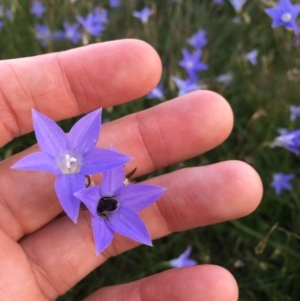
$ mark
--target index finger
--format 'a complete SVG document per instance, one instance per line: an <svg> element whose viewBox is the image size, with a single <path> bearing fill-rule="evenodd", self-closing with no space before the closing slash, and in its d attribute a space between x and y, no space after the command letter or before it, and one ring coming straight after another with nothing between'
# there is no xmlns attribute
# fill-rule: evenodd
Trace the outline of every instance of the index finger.
<svg viewBox="0 0 300 301"><path fill-rule="evenodd" d="M153 48L144 42L136 40L121 40L91 45L59 53L55 53L33 57L0 61L0 147L9 142L12 138L32 131L31 109L33 108L45 114L55 121L75 116L101 107L113 106L143 96L153 88L159 80L161 73L161 65L159 57Z"/></svg>

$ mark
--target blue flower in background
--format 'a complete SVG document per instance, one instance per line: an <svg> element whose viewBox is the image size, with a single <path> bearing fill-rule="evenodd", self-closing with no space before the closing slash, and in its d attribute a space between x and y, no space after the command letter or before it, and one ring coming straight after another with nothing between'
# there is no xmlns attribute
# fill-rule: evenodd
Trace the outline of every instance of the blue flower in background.
<svg viewBox="0 0 300 301"><path fill-rule="evenodd" d="M285 129L280 129L278 130L280 134L277 138L276 136L275 140L270 144L270 147L274 147L278 146L279 147L283 147L294 153L299 156L300 152L299 150L300 146L300 130L295 130L289 131Z"/></svg>
<svg viewBox="0 0 300 301"><path fill-rule="evenodd" d="M69 22L64 22L63 25L65 31L64 32L64 37L69 40L74 44L77 44L80 39L82 38L82 34L79 31L79 25L78 23L72 24L67 23Z"/></svg>
<svg viewBox="0 0 300 301"><path fill-rule="evenodd" d="M108 14L108 10L106 9L99 9L97 6L94 10L94 21L95 23L99 23L105 25L109 23Z"/></svg>
<svg viewBox="0 0 300 301"><path fill-rule="evenodd" d="M41 18L44 13L46 10L45 6L44 5L41 1L33 1L31 5L31 13L39 18Z"/></svg>
<svg viewBox="0 0 300 301"><path fill-rule="evenodd" d="M290 112L291 114L290 119L293 123L296 119L296 118L300 116L300 106L297 107L292 105L291 107L290 105Z"/></svg>
<svg viewBox="0 0 300 301"><path fill-rule="evenodd" d="M105 28L100 22L100 20L95 20L95 17L93 13L89 13L86 17L86 18L81 17L83 16L78 15L76 18L83 28L86 34L99 37L102 33Z"/></svg>
<svg viewBox="0 0 300 301"><path fill-rule="evenodd" d="M213 0L213 3L216 4L224 4L224 0Z"/></svg>
<svg viewBox="0 0 300 301"><path fill-rule="evenodd" d="M222 74L216 77L216 80L221 83L223 83L227 85L231 85L233 80L233 74L231 72L227 72L229 73Z"/></svg>
<svg viewBox="0 0 300 301"><path fill-rule="evenodd" d="M4 23L1 19L0 22L0 32L1 30L4 26Z"/></svg>
<svg viewBox="0 0 300 301"><path fill-rule="evenodd" d="M295 175L293 174L285 174L281 172L273 175L273 179L271 185L275 190L276 195L280 195L283 189L290 190L292 190L292 187L290 183L289 182L295 178Z"/></svg>
<svg viewBox="0 0 300 301"><path fill-rule="evenodd" d="M241 12L242 9L247 0L230 0L230 2L236 11L237 12Z"/></svg>
<svg viewBox="0 0 300 301"><path fill-rule="evenodd" d="M178 96L180 96L188 93L193 91L200 90L201 88L201 86L199 85L194 81L189 78L187 80L183 80L175 76L172 76L172 78L177 86L179 90L178 92Z"/></svg>
<svg viewBox="0 0 300 301"><path fill-rule="evenodd" d="M249 62L253 65L256 65L257 63L258 50L256 49L255 49L251 51L246 54L246 57Z"/></svg>
<svg viewBox="0 0 300 301"><path fill-rule="evenodd" d="M196 261L189 258L189 257L191 253L191 247L188 247L184 253L183 253L177 258L170 260L169 262L171 266L171 267L176 268L187 267L197 265L197 263Z"/></svg>
<svg viewBox="0 0 300 301"><path fill-rule="evenodd" d="M288 29L294 29L296 25L296 19L300 11L300 5L294 5L289 1L291 0L280 0L277 5L276 7L272 8L265 9L265 12L273 19L272 28L283 25L284 26Z"/></svg>
<svg viewBox="0 0 300 301"><path fill-rule="evenodd" d="M164 99L164 91L163 84L161 83L157 85L152 91L147 94L146 98L151 99L149 98L154 98L162 100Z"/></svg>
<svg viewBox="0 0 300 301"><path fill-rule="evenodd" d="M166 189L158 186L132 183L124 186L125 176L123 167L118 167L105 172L104 173L101 186L94 186L83 189L75 193L76 197L83 202L92 214L92 225L97 254L101 253L111 242L115 232L119 234L127 237L144 244L152 246L151 239L146 227L137 212L144 209L156 201Z"/></svg>
<svg viewBox="0 0 300 301"><path fill-rule="evenodd" d="M121 4L120 0L109 0L109 3L110 7L115 8L117 8L121 6Z"/></svg>
<svg viewBox="0 0 300 301"><path fill-rule="evenodd" d="M194 53L190 53L185 47L182 51L183 53L183 60L180 61L179 64L181 66L186 70L189 76L192 80L196 80L197 78L197 72L206 70L208 67L206 63L200 62L201 57L203 53L199 50L195 51Z"/></svg>
<svg viewBox="0 0 300 301"><path fill-rule="evenodd" d="M143 24L147 24L148 22L149 16L153 14L154 12L153 10L147 7L144 8L140 11L135 11L131 14L135 17L139 19L140 19L140 20Z"/></svg>
<svg viewBox="0 0 300 301"><path fill-rule="evenodd" d="M40 42L41 46L45 47L52 38L52 34L50 30L47 26L43 25L36 24L35 27L36 33L36 37Z"/></svg>
<svg viewBox="0 0 300 301"><path fill-rule="evenodd" d="M208 42L206 36L206 31L202 29L199 29L192 37L188 39L188 43L192 46L197 49L202 49Z"/></svg>
<svg viewBox="0 0 300 301"><path fill-rule="evenodd" d="M33 153L25 157L14 164L12 168L16 169L46 171L56 175L55 190L59 200L64 210L73 222L77 222L79 212L80 202L73 194L77 191L85 187L85 176L99 173L116 167L121 166L132 159L127 156L111 150L100 148L95 148L99 136L101 123L101 108L85 116L74 124L67 136L56 123L46 116L38 112L33 110L33 119L35 134L41 151Z"/></svg>

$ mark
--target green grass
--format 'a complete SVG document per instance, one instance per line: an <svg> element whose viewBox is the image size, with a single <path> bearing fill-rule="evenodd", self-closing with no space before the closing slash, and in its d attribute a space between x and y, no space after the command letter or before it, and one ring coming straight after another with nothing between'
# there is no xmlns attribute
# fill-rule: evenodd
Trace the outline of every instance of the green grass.
<svg viewBox="0 0 300 301"><path fill-rule="evenodd" d="M262 203L256 212L245 218L235 221L174 234L154 242L154 248L142 246L110 260L94 271L58 300L62 301L79 300L95 290L104 286L128 282L164 270L159 263L178 256L190 244L193 248L192 257L200 263L218 264L230 270L236 278L240 287L240 300L245 301L272 300L298 300L300 293L299 279L300 269L300 244L299 240L300 202L300 187L297 183L300 176L299 158L283 149L266 147L266 142L270 141L276 136L278 128L300 128L300 119L292 125L289 120L289 105L299 105L300 86L299 49L293 46L293 33L281 28L271 29L271 20L264 12L264 1L249 0L243 11L241 24L235 24L231 21L236 15L229 3L219 6L213 5L211 0L183 0L178 4L173 4L171 0L139 1L135 4L128 0L124 0L124 6L119 9L111 9L109 13L110 23L100 40L104 41L125 38L136 38L145 40L152 45L159 53L163 63L163 71L162 80L167 89L166 95L169 100L176 96L177 91L170 78L173 74L185 78L185 71L177 65L181 57L181 49L187 46L186 40L201 27L207 30L209 43L205 48L203 54L204 61L209 64L209 68L201 77L201 83L226 97L234 110L235 124L232 134L224 144L216 149L183 163L185 166L198 165L230 159L238 159L248 162L258 171L264 183L265 193ZM4 59L35 55L68 49L74 47L70 42L53 42L43 49L35 39L33 27L37 19L29 14L29 1L22 0L5 1L14 10L14 21L8 21L0 33L0 58ZM98 1L78 1L74 4L64 0L60 6L53 0L46 0L48 12L42 20L42 24L47 24L53 30L61 28L63 20L74 21L77 14L86 14ZM294 189L277 197L270 185L272 174L280 171L296 174L297 179L293 181ZM112 119L153 106L159 102L143 98L104 113L104 117ZM11 142L0 151L3 158L22 150L35 143L33 135L29 134ZM131 16L132 10L141 8L146 5L151 5L157 10L145 27L136 19ZM230 71L233 75L233 84L228 87L213 80L216 76ZM243 55L255 48L259 49L259 63L255 66L250 65ZM61 123L66 128L70 127L72 120ZM238 259L244 263L244 267L236 267ZM175 170L176 166L171 166L167 171ZM100 41L92 38L91 43ZM102 1L106 8L107 1Z"/></svg>

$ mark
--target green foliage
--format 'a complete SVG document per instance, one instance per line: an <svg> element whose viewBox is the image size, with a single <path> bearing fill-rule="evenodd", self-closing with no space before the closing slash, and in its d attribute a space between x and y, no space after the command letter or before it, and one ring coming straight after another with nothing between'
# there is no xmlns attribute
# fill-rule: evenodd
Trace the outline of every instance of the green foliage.
<svg viewBox="0 0 300 301"><path fill-rule="evenodd" d="M236 25L232 20L237 15L228 1L223 5L214 5L211 0L183 0L176 4L169 0L139 0L136 4L129 0L124 0L121 8L109 10L109 24L102 37L91 39L91 43L124 38L136 38L146 40L159 52L163 63L163 71L162 80L167 88L167 99L176 97L177 91L170 77L174 75L186 78L185 71L177 65L182 56L181 49L188 46L186 40L200 28L204 28L208 33L209 44L203 50L203 60L208 63L209 69L201 74L201 84L221 94L226 97L234 110L235 122L233 133L222 146L198 157L184 162L184 166L207 164L229 159L236 159L246 161L258 171L262 178L265 190L263 201L257 211L248 217L235 221L174 234L154 242L154 248L142 246L110 260L94 271L58 300L80 300L96 289L104 286L128 282L163 270L161 262L177 257L190 244L193 248L192 257L200 263L218 264L230 270L235 276L240 287L240 301L273 300L299 300L300 288L297 284L300 271L299 217L300 213L300 186L296 184L300 176L299 158L284 149L269 148L268 144L277 134L277 128L299 128L300 120L291 125L289 121L289 105L299 105L299 93L300 70L299 49L293 45L294 41L294 34L282 28L271 29L271 20L263 11L264 7L263 1L253 0L248 1L240 15L241 23ZM44 1L48 11L40 21L30 14L29 0L13 0L6 3L13 11L14 17L13 21L5 20L5 25L0 34L0 58L4 59L35 55L69 49L74 47L69 41L53 41L44 49L34 37L34 24L38 22L48 25L52 30L62 29L62 21L74 22L76 14L87 14L99 1L79 1L75 2L50 0ZM276 197L270 185L272 174L280 171L297 174L293 190ZM156 105L159 101L142 99L105 111L103 116L112 120L124 115ZM33 144L35 140L31 134L13 141L1 150L1 154L4 158ZM130 15L134 9L140 9L146 5L151 6L155 9L155 14L151 16L148 25L144 25ZM217 82L214 77L227 72L233 72L233 83L229 86ZM259 51L258 64L254 67L245 59L245 54L255 48ZM65 128L70 128L72 121L67 121L62 123ZM108 9L108 1L103 0L102 5ZM163 172L174 170L178 166L172 166Z"/></svg>

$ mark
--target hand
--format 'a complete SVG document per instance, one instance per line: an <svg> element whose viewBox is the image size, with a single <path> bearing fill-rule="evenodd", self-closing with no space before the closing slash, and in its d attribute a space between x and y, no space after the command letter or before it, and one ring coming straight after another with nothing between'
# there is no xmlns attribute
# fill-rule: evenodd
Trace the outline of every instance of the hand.
<svg viewBox="0 0 300 301"><path fill-rule="evenodd" d="M100 255L96 256L89 215L85 212L81 213L78 224L74 224L65 216L57 217L62 209L56 197L53 184L54 176L47 173L11 170L10 166L26 154L35 150L31 148L2 162L0 172L0 267L0 301L52 300L64 293L91 271L108 259L136 246L135 242L117 235L112 244ZM64 52L0 62L0 115L0 141L3 146L14 137L32 131L31 107L55 120L60 120L91 111L97 108L112 106L132 100L145 94L155 87L160 77L161 65L157 54L145 43L133 40L125 40L92 45ZM232 112L227 102L220 96L212 92L198 91L161 104L148 110L127 116L102 126L99 145L109 148L112 143L118 150L136 158L127 166L129 171L138 166L136 176L141 176L157 169L192 157L214 148L230 134L233 121ZM182 169L150 180L147 182L169 188L157 202L140 213L154 239L167 235L172 232L217 223L247 215L257 207L262 195L262 185L257 173L244 162L228 161L207 166ZM223 268L210 265L205 265L167 271L132 283L104 288L91 295L85 301L102 300L131 300L151 301L156 300L180 300L213 300L237 300L237 285L232 276ZM169 286L162 285L168 279Z"/></svg>

